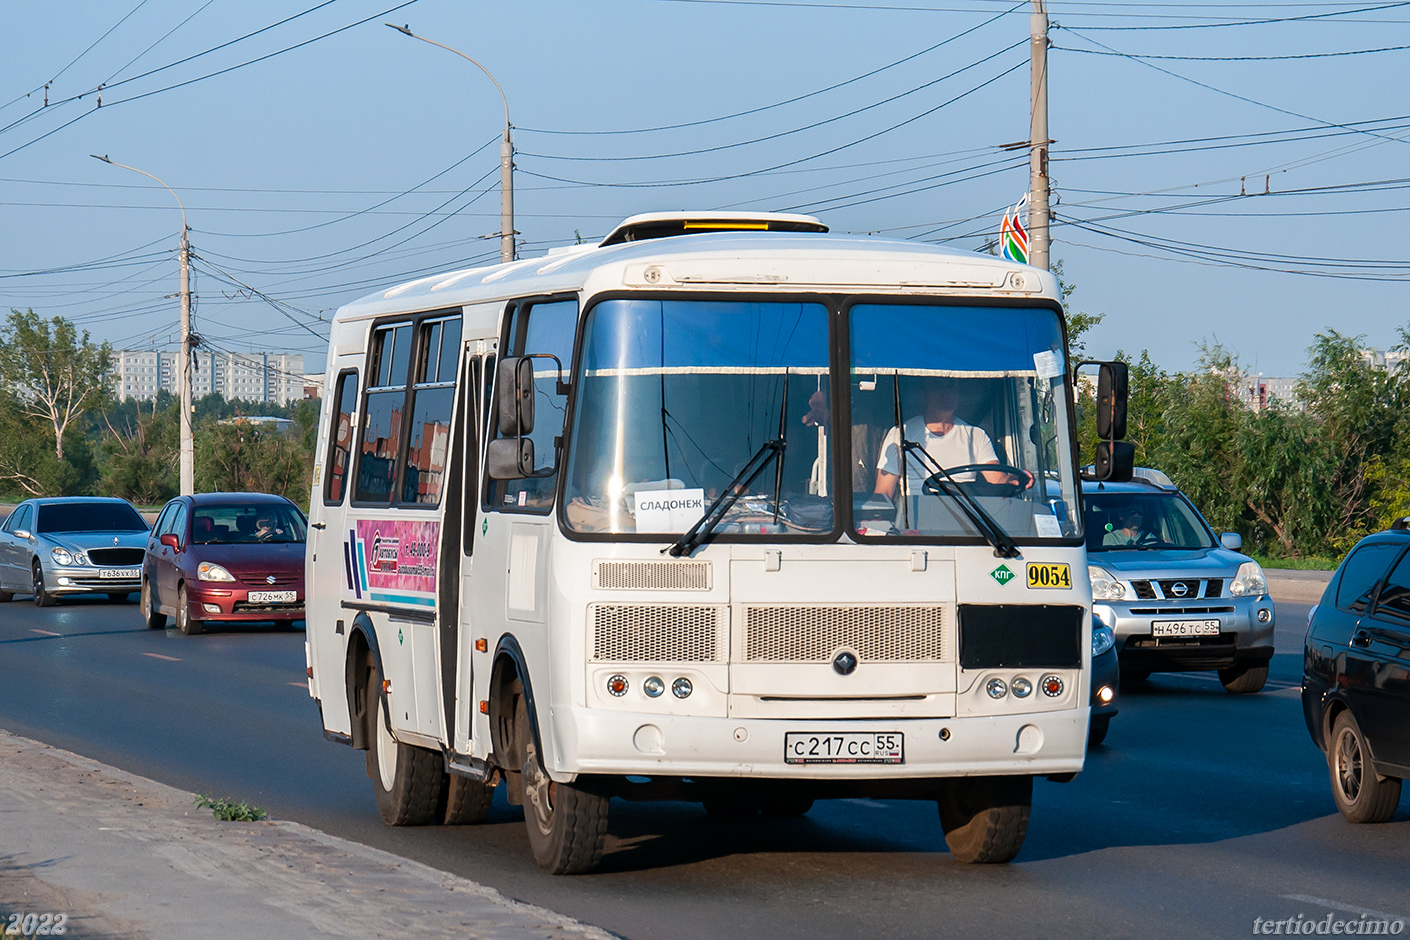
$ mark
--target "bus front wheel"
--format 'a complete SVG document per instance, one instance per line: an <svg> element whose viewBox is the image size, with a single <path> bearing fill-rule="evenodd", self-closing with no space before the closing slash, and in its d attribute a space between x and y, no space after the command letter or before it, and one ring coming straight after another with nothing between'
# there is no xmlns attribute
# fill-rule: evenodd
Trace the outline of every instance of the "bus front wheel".
<svg viewBox="0 0 1410 940"><path fill-rule="evenodd" d="M557 783L551 780L544 770L536 745L529 734L521 696L517 712L521 719L517 722L521 743L520 753L526 757L523 769L523 809L529 844L538 864L552 874L577 874L591 871L598 865L604 849L610 798L578 784Z"/></svg>
<svg viewBox="0 0 1410 940"><path fill-rule="evenodd" d="M443 769L441 756L429 750L397 742L391 734L383 706L380 675L374 670L367 685L366 694L368 698L366 712L370 717L371 725L368 729L367 773L373 784L378 809L385 823L394 826L425 825L435 822L440 800Z"/></svg>
<svg viewBox="0 0 1410 940"><path fill-rule="evenodd" d="M945 781L937 802L941 824L950 853L959 861L970 863L1001 863L1011 861L1020 851L1026 835L1032 800L1032 778L1028 776L995 776L991 777L955 778Z"/></svg>

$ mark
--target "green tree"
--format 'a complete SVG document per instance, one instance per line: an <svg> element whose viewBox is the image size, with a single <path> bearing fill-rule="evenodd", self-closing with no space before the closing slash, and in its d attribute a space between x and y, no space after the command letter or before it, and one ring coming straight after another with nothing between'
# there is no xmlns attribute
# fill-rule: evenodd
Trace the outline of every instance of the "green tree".
<svg viewBox="0 0 1410 940"><path fill-rule="evenodd" d="M219 422L207 422L198 428L195 441L195 472L198 488L209 491L266 492L285 496L300 504L307 504L313 459L313 452L305 427L297 423L287 430L280 430L274 425L243 422L237 418Z"/></svg>
<svg viewBox="0 0 1410 940"><path fill-rule="evenodd" d="M107 432L101 442L100 489L106 495L123 497L141 505L158 505L176 495L178 488L179 406L159 407L161 403L154 400L150 411L105 416Z"/></svg>
<svg viewBox="0 0 1410 940"><path fill-rule="evenodd" d="M16 405L21 413L51 426L54 454L61 463L65 460L66 434L74 421L87 412L99 409L107 397L107 375L111 362L111 347L109 343L93 344L86 329L81 335L70 321L57 316L46 322L31 310L25 313L12 309L5 326L0 331L0 383L15 393Z"/></svg>

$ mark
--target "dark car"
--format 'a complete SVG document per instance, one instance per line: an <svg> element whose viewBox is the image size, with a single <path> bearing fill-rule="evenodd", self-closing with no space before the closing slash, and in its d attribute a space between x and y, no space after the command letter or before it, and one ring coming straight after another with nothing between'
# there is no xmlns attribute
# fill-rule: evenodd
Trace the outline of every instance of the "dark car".
<svg viewBox="0 0 1410 940"><path fill-rule="evenodd" d="M1089 731L1089 747L1101 745L1106 738L1112 718L1118 713L1117 702L1119 686L1119 667L1114 631L1094 616L1092 634L1092 644L1091 713Z"/></svg>
<svg viewBox="0 0 1410 940"><path fill-rule="evenodd" d="M281 496L251 493L209 493L175 498L164 507L148 538L141 580L142 612L149 628L163 628L168 615L174 616L181 631L189 635L201 634L205 621L267 621L290 622L303 619L305 593L304 560L307 521L296 505Z"/></svg>
<svg viewBox="0 0 1410 940"><path fill-rule="evenodd" d="M1312 739L1327 755L1332 792L1340 812L1353 823L1383 822L1393 817L1400 799L1402 778L1410 774L1410 554L1410 525L1402 518L1390 530L1364 538L1342 562L1327 586L1320 603L1311 611L1305 643L1302 697L1304 716Z"/></svg>
<svg viewBox="0 0 1410 940"><path fill-rule="evenodd" d="M20 503L0 527L0 601L9 602L15 594L32 593L35 605L48 608L64 597L102 594L114 601L126 601L139 584L139 568L148 531L145 521L132 505L124 499L95 497L37 498Z"/></svg>

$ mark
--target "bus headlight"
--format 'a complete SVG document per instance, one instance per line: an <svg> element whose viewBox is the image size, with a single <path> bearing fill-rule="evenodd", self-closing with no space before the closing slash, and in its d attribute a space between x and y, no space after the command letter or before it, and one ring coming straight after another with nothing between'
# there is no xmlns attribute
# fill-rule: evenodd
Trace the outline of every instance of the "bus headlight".
<svg viewBox="0 0 1410 940"><path fill-rule="evenodd" d="M610 677L607 681L607 689L610 694L615 697L621 697L625 695L629 687L629 681L623 676L619 674Z"/></svg>
<svg viewBox="0 0 1410 940"><path fill-rule="evenodd" d="M1010 688L1013 695L1019 698L1026 698L1032 693L1032 683L1027 679L1023 677L1018 677L1012 680Z"/></svg>
<svg viewBox="0 0 1410 940"><path fill-rule="evenodd" d="M680 677L675 680L672 684L671 689L674 696L679 699L684 699L689 697L693 691L693 684L688 678Z"/></svg>
<svg viewBox="0 0 1410 940"><path fill-rule="evenodd" d="M645 694L649 697L655 698L661 696L666 688L664 682L659 676L651 676L644 681L642 687Z"/></svg>
<svg viewBox="0 0 1410 940"><path fill-rule="evenodd" d="M999 699L1003 697L1007 694L1008 688L1006 682L1001 678L996 677L990 679L986 685L986 690L989 696L994 699Z"/></svg>

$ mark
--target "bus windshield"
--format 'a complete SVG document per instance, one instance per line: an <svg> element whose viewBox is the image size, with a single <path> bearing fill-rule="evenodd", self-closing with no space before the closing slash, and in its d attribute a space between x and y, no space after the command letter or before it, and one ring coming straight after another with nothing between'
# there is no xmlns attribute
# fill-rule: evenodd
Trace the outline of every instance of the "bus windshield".
<svg viewBox="0 0 1410 940"><path fill-rule="evenodd" d="M1062 331L1057 313L1047 308L982 307L929 304L857 304L848 309L854 532L863 537L980 537L991 523L1011 538L1072 538L1080 533L1069 435Z"/></svg>
<svg viewBox="0 0 1410 940"><path fill-rule="evenodd" d="M827 308L819 303L618 299L597 303L586 320L563 516L571 529L587 533L681 533L690 528L767 442L783 438L788 446L743 488L714 531L721 534L807 535L833 531L832 475L828 453L829 322Z"/></svg>

